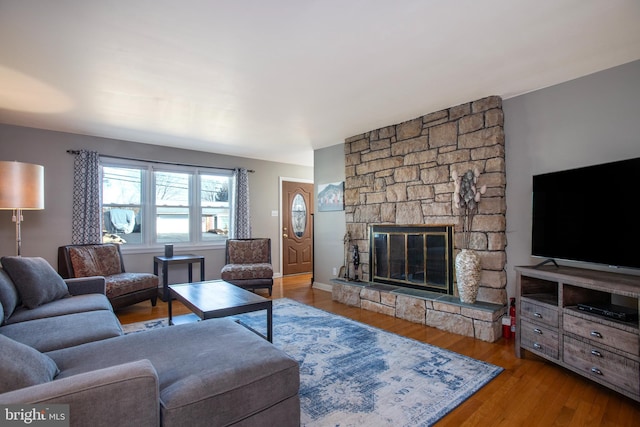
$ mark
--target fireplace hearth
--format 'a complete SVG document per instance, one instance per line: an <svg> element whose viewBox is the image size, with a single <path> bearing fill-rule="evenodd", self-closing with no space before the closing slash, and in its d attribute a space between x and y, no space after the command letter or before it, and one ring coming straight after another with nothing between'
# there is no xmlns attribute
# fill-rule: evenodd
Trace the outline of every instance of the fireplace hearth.
<svg viewBox="0 0 640 427"><path fill-rule="evenodd" d="M421 289L446 294L453 295L453 226L409 225L370 225L370 243L369 247L370 271L370 282L389 284L403 287Z"/></svg>

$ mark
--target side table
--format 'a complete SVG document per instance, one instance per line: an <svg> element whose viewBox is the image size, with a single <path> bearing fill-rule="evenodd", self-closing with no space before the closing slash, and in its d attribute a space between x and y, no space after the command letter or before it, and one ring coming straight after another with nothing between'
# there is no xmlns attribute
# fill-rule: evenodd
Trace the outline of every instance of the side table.
<svg viewBox="0 0 640 427"><path fill-rule="evenodd" d="M200 281L205 281L205 261L204 256L189 254L185 254L183 255L175 255L171 257L159 256L154 256L154 274L158 276L158 264L162 264L163 286L163 290L161 295L161 299L166 302L169 298L168 277L168 269L169 265L178 264L188 264L188 282L193 282L192 264L197 262L200 266Z"/></svg>

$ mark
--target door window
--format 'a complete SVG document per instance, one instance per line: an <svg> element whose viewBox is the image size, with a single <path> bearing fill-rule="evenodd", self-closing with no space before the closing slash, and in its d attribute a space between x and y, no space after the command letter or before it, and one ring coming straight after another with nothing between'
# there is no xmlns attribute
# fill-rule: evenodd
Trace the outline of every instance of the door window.
<svg viewBox="0 0 640 427"><path fill-rule="evenodd" d="M304 234L306 227L306 216L307 208L304 199L301 194L296 194L293 200L291 210L292 229L297 238L301 238Z"/></svg>

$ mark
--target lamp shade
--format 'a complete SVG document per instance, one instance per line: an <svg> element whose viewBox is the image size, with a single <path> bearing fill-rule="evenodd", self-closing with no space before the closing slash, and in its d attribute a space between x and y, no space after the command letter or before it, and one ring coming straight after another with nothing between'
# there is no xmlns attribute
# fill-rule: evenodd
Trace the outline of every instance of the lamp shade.
<svg viewBox="0 0 640 427"><path fill-rule="evenodd" d="M25 163L14 161L0 161L0 209L7 210L19 209L26 210L37 210L44 209L44 167L40 165Z"/></svg>

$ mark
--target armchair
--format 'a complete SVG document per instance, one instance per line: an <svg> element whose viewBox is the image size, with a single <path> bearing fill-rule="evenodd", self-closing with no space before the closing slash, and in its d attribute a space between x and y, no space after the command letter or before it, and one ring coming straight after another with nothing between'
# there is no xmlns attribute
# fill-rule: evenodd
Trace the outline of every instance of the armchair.
<svg viewBox="0 0 640 427"><path fill-rule="evenodd" d="M253 290L261 288L267 288L271 297L273 282L273 268L271 262L271 242L269 238L255 238L251 239L228 239L226 242L226 264L221 271L221 279L243 288Z"/></svg>
<svg viewBox="0 0 640 427"><path fill-rule="evenodd" d="M106 294L113 308L116 309L150 299L152 306L156 305L158 293L158 276L150 273L131 273L125 272L120 246L116 244L89 244L85 245L66 245L58 248L58 272L64 279L71 278L97 276L104 276L106 284Z"/></svg>

